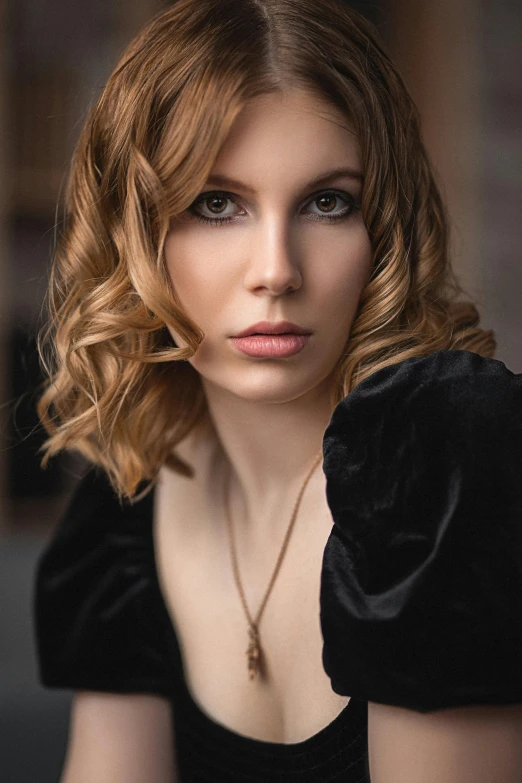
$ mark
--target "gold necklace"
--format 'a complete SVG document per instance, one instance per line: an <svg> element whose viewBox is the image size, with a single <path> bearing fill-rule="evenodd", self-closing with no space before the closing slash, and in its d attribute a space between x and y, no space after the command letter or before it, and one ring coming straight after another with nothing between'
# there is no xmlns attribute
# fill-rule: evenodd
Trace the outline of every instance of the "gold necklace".
<svg viewBox="0 0 522 783"><path fill-rule="evenodd" d="M255 618L253 618L249 610L240 577L232 523L229 505L230 479L227 493L225 484L224 503L230 539L230 547L235 580L243 607L249 626L249 645L246 651L249 677L252 681L260 672L262 668L262 650L260 641L259 626L261 617L281 566L290 538L293 529L301 499L307 484L316 466L323 459L322 448L320 453L315 459L307 474L296 499L290 520L280 552L267 589Z"/></svg>

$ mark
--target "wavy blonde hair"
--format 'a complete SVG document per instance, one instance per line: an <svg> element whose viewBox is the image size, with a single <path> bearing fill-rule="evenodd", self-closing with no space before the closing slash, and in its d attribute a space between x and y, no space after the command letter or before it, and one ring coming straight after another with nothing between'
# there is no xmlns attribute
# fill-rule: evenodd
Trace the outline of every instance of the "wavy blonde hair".
<svg viewBox="0 0 522 783"><path fill-rule="evenodd" d="M204 334L182 309L166 272L163 250L172 217L185 211L200 193L236 117L249 99L264 94L304 87L341 110L359 137L364 171L362 213L373 247L373 270L361 298L349 338L334 373L333 405L375 370L410 357L426 355L438 349L464 348L491 357L496 346L492 332L478 328L479 316L474 304L458 300L462 292L448 260L445 212L420 135L418 114L402 81L368 22L339 0L179 0L144 27L123 54L86 121L73 156L66 189L64 227L54 253L48 297L49 320L39 336L40 357L48 379L37 409L48 434L42 464L61 449L73 449L104 468L120 497L133 497L141 480L153 482L164 463L189 476L193 468L175 455L175 446L204 418L206 404L199 376L189 362ZM174 346L167 325L184 338L187 348Z"/></svg>

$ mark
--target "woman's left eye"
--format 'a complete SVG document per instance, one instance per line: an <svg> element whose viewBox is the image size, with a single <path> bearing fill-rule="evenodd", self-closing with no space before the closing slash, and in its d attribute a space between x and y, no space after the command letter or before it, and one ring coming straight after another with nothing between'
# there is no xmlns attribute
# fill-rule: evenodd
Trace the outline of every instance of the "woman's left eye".
<svg viewBox="0 0 522 783"><path fill-rule="evenodd" d="M227 211L226 202L230 202L234 205L238 206L235 196L229 192L215 192L203 193L189 208L190 213L204 223L215 225L222 225L231 221L242 220L245 216L245 212L238 214ZM317 212L308 213L309 218L315 220L326 220L333 221L348 218L355 210L359 210L360 206L349 193L337 191L325 191L313 196L308 200L307 205L313 205L319 208ZM198 210L202 204L208 211L206 215ZM335 211L339 204L342 205L340 211Z"/></svg>
<svg viewBox="0 0 522 783"><path fill-rule="evenodd" d="M327 191L315 196L308 203L313 204L318 206L319 212L315 213L311 213L310 217L314 218L333 220L341 219L349 217L353 211L360 209L354 198L347 193L335 191ZM339 202L345 202L340 212L333 211Z"/></svg>

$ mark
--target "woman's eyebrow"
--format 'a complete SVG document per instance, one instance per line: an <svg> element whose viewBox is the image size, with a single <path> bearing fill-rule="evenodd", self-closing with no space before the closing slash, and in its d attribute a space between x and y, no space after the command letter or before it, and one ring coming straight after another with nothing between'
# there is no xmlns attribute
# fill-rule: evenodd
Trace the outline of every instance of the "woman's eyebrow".
<svg viewBox="0 0 522 783"><path fill-rule="evenodd" d="M360 181L364 180L362 172L351 167L339 167L321 174L306 185L307 188L319 187L327 184L332 181L341 177L346 177ZM256 189L247 184L226 176L218 174L211 174L208 179L206 187L221 187L241 190L251 195L256 195Z"/></svg>

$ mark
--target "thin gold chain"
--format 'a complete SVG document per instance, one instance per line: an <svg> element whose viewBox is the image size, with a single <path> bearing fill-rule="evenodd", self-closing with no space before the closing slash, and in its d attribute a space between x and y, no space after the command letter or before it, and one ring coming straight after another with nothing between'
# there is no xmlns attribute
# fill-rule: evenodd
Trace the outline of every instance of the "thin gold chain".
<svg viewBox="0 0 522 783"><path fill-rule="evenodd" d="M249 676L253 680L259 669L261 650L259 636L259 622L278 574L285 555L297 515L298 510L304 491L310 478L323 456L321 448L320 454L316 457L305 478L298 493L287 530L271 578L255 619L251 615L246 599L240 576L233 528L229 504L230 480L228 490L225 483L224 502L230 540L230 546L234 576L243 608L249 624L250 645L247 651Z"/></svg>

